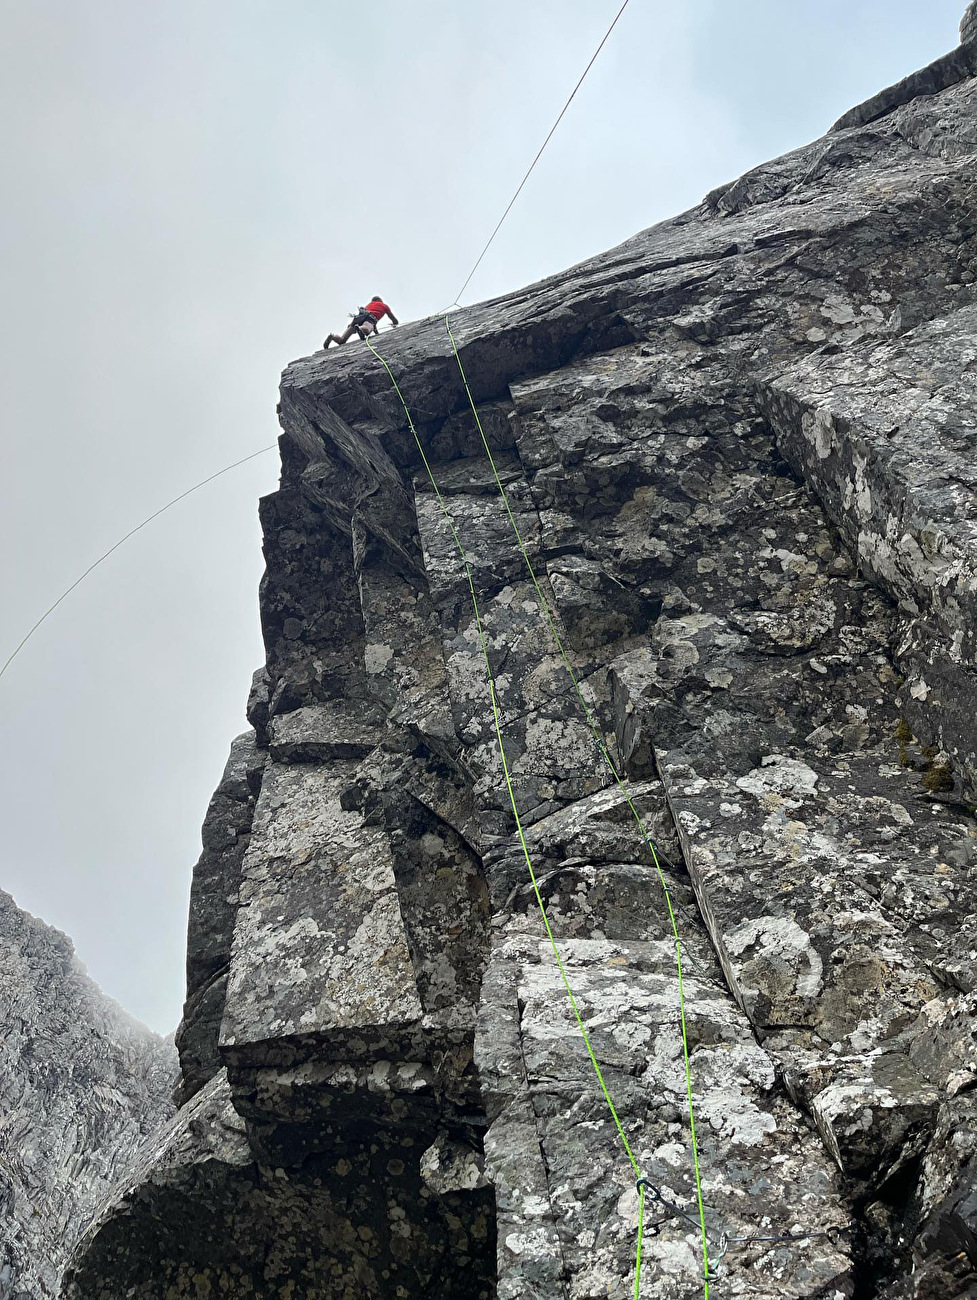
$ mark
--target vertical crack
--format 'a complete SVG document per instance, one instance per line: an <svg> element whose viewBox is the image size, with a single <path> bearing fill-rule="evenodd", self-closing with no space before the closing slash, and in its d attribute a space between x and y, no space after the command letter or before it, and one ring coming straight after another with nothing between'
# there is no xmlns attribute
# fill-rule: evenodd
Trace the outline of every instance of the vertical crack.
<svg viewBox="0 0 977 1300"><path fill-rule="evenodd" d="M540 1131L540 1116L536 1107L525 1054L522 1029L523 1013L523 1005L517 995L518 1028L519 1048L525 1086L536 1134L536 1143L545 1179L550 1220L560 1251L560 1268L561 1284L564 1300L569 1300L568 1284L570 1276L569 1268L564 1251L564 1244L554 1203L550 1169Z"/></svg>

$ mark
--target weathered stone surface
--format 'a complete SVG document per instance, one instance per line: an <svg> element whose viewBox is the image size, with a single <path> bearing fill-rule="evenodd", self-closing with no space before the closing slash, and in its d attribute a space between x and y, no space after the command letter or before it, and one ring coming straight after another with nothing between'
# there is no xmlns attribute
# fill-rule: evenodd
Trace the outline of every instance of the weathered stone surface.
<svg viewBox="0 0 977 1300"><path fill-rule="evenodd" d="M400 1034L419 1024L422 1010L413 974L386 836L359 813L344 811L340 798L356 773L352 761L338 760L326 766L274 765L266 770L242 871L241 905L236 926L221 1044L225 1059L257 1066L279 1056L288 1064L310 1039L327 1038L331 1054L386 1054L400 1046Z"/></svg>
<svg viewBox="0 0 977 1300"><path fill-rule="evenodd" d="M972 14L961 22L961 47L883 91L844 114L832 129L837 131L860 126L878 119L894 109L911 102L918 97L933 95L955 85L977 73L977 44L974 40L977 31Z"/></svg>
<svg viewBox="0 0 977 1300"><path fill-rule="evenodd" d="M977 831L967 774L973 767L973 334L977 297L975 77L966 21L963 47L849 114L832 134L714 190L698 207L546 282L454 314L452 325L512 514L502 505L440 317L382 339L441 491L438 501L387 373L357 345L293 362L282 379L282 487L262 504L267 569L260 603L268 657L248 709L266 765L240 870L221 1042L205 1068L228 1067L223 1101L265 1199L241 1200L242 1174L223 1171L209 1196L233 1247L216 1263L200 1244L158 1234L192 1210L198 1157L209 1168L207 1135L189 1136L171 1201L151 1166L126 1194L159 1226L135 1226L128 1248L114 1210L80 1259L76 1295L140 1294L155 1248L179 1296L201 1267L218 1294L238 1268L257 1294L283 1279L324 1297L454 1294L584 1300L631 1297L637 1208L634 1174L596 1078L538 913L543 901L574 997L639 1169L665 1196L649 1200L642 1296L681 1300L702 1293L680 1023L675 929L680 940L707 1232L723 1292L747 1300L922 1299L970 1285L957 1257L972 1252L972 1000L977 987ZM211 1025L222 990L203 983L191 1019Z"/></svg>
<svg viewBox="0 0 977 1300"><path fill-rule="evenodd" d="M916 1068L932 1082L951 1096L973 1089L977 1075L977 998L973 993L961 997L936 1000L924 1006L917 1021L913 1024L909 1054Z"/></svg>
<svg viewBox="0 0 977 1300"><path fill-rule="evenodd" d="M770 386L767 405L786 455L818 494L857 555L861 569L892 594L904 612L899 659L907 680L900 699L911 725L948 753L972 795L977 784L977 674L974 669L977 623L977 306L969 305L907 333L894 342L805 361Z"/></svg>
<svg viewBox="0 0 977 1300"><path fill-rule="evenodd" d="M308 1157L298 1171L256 1162L224 1076L219 1074L183 1108L124 1186L115 1191L101 1224L88 1236L66 1281L65 1296L132 1297L266 1296L281 1295L356 1297L399 1294L488 1298L493 1241L490 1193L469 1178L462 1185L428 1192L421 1176L420 1156L408 1138L393 1133L381 1149L349 1133L328 1158ZM120 1293L119 1274L125 1277L125 1291Z"/></svg>
<svg viewBox="0 0 977 1300"><path fill-rule="evenodd" d="M538 1287L555 1255L570 1296L627 1295L634 1268L633 1251L638 1205L634 1173L598 1088L547 943L522 935L502 940L494 950L484 1025L476 1052L493 1122L486 1147L488 1174L505 1193L499 1204L500 1296L558 1294ZM848 1222L836 1175L814 1136L776 1087L774 1063L757 1044L715 971L685 979L685 999L695 1085L703 1188L712 1253L718 1257L720 1235L798 1234L798 1241L731 1249L722 1265L723 1283L733 1294L811 1296L850 1288L850 1265L844 1245ZM696 1216L685 1112L685 1090L673 955L668 945L571 939L561 945L566 970L602 1072L641 1172L669 1199ZM698 1228L648 1198L643 1295L676 1297L700 1294ZM759 1197L753 1187L756 1166L769 1170ZM803 1233L839 1232L812 1245Z"/></svg>
<svg viewBox="0 0 977 1300"><path fill-rule="evenodd" d="M932 1143L924 1160L920 1205L925 1220L920 1239L920 1255L938 1251L946 1255L967 1254L972 1264L977 1243L977 1106L971 1093L949 1102L942 1108Z"/></svg>
<svg viewBox="0 0 977 1300"><path fill-rule="evenodd" d="M270 722L268 748L270 756L278 762L325 762L331 759L345 759L363 757L376 747L380 737L379 728L369 725L369 720L333 706L320 704L303 708L276 717ZM367 712L361 705L361 712Z"/></svg>
<svg viewBox="0 0 977 1300"><path fill-rule="evenodd" d="M194 887L191 893L187 950L187 998L175 1041L180 1055L181 1078L176 1097L180 1105L220 1069L217 1042L224 1006L233 930L239 899L241 865L249 843L254 804L264 762L264 754L256 748L254 733L248 732L235 739L220 783L211 801L202 830L203 850L194 871Z"/></svg>
<svg viewBox="0 0 977 1300"><path fill-rule="evenodd" d="M489 916L489 897L478 857L459 831L423 801L400 787L384 793L384 819L389 838L393 870L421 1005L428 1014L469 1006L473 1012L478 1005Z"/></svg>
<svg viewBox="0 0 977 1300"><path fill-rule="evenodd" d="M924 1047L906 1054L897 1039L940 992L939 957L961 920L972 927L975 904L971 871L957 882L941 857L949 835L958 835L971 862L976 845L968 827L923 807L920 827L895 795L901 783L907 804L914 798L902 768L865 754L823 762L771 755L756 769L736 780L700 779L679 753L664 760L665 782L682 832L697 894L732 989L784 1067L789 1087L813 1112L831 1152L849 1172L863 1173L877 1163L883 1150L895 1155L908 1127L934 1115L948 1077L928 1081ZM882 882L902 878L906 910ZM947 1063L950 1052L942 1045L930 1054ZM888 798L878 793L878 772L886 779ZM947 1012L935 1002L930 1012L934 1021ZM925 1024L917 1029L932 1041L934 1032ZM831 1043L831 1055L819 1051L817 1043Z"/></svg>
<svg viewBox="0 0 977 1300"><path fill-rule="evenodd" d="M429 741L442 742L453 748L454 733L448 701L447 681L434 612L427 589L405 579L374 551L365 553L357 569L365 631L364 665L369 690L396 721L415 730Z"/></svg>
<svg viewBox="0 0 977 1300"><path fill-rule="evenodd" d="M971 0L960 24L960 36L962 44L977 39L977 0Z"/></svg>
<svg viewBox="0 0 977 1300"><path fill-rule="evenodd" d="M221 1072L203 1086L158 1135L104 1206L102 1218L80 1243L78 1259L66 1275L65 1294L90 1293L107 1297L117 1295L114 1264L124 1256L133 1294L151 1294L154 1281L192 1285L191 1268L198 1269L198 1260L190 1261L202 1247L217 1258L234 1250L234 1241L228 1241L228 1221L233 1222L234 1207L229 1205L222 1183L248 1171L251 1161L243 1124L231 1105L225 1075ZM187 1256L187 1263L171 1268L159 1238L180 1245L172 1248ZM244 1178L235 1200L255 1192L253 1181ZM246 1258L236 1270L243 1284L248 1272ZM186 1182L193 1195L179 1196L180 1182ZM158 1187L163 1193L161 1203L153 1194ZM197 1175L203 1175L198 1187L192 1187Z"/></svg>
<svg viewBox="0 0 977 1300"><path fill-rule="evenodd" d="M66 936L20 909L8 894L0 892L0 1295L6 1300L41 1300L58 1295L61 1274L77 1238L114 1180L130 1166L142 1144L173 1112L169 1096L178 1064L173 1047L127 1015L88 978Z"/></svg>

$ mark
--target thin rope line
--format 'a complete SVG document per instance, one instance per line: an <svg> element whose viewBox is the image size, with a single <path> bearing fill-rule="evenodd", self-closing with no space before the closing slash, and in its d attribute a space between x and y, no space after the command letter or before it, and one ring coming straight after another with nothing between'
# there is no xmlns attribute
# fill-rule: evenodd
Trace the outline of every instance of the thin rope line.
<svg viewBox="0 0 977 1300"><path fill-rule="evenodd" d="M277 443L261 449L223 468L175 497L128 532L86 569L59 597L34 624L20 642L0 669L1 678L10 665L38 629L76 587L115 551L139 531L183 499L230 471L276 448Z"/></svg>
<svg viewBox="0 0 977 1300"><path fill-rule="evenodd" d="M652 857L665 899L675 945L680 1022L691 1143L703 1254L703 1279L705 1300L709 1297L709 1271L708 1244L695 1123L689 1046L685 1004L681 941L671 897L655 846L623 780L605 745L596 720L584 696L564 645L548 602L542 590L511 507L483 428L451 328L448 314L444 317L447 332L485 452L491 466L494 478L537 597L598 747L629 807Z"/></svg>
<svg viewBox="0 0 977 1300"><path fill-rule="evenodd" d="M366 338L367 345L386 371L401 403L428 477L465 569L478 636L487 674L498 752L521 847L545 930L570 1004L595 1074L624 1150L635 1174L639 1176L641 1172L611 1096L596 1056L570 983L558 944L553 933L531 858L515 796L503 739L495 682L471 568L466 552L427 457L400 387L389 365ZM643 1187L639 1187L639 1210L643 1210ZM643 1225L643 1214L639 1219L639 1243ZM640 1246L636 1261L636 1269L640 1269ZM639 1279L636 1275L635 1288L638 1295Z"/></svg>
<svg viewBox="0 0 977 1300"><path fill-rule="evenodd" d="M457 295L455 300L460 306L460 300L502 226L568 109L604 46L627 7L629 0L625 0L587 65L521 181Z"/></svg>
<svg viewBox="0 0 977 1300"><path fill-rule="evenodd" d="M642 1255L642 1248L644 1225L645 1195L645 1187L643 1179L638 1181L639 1206L636 1254L634 1290L634 1300L640 1300L640 1275Z"/></svg>

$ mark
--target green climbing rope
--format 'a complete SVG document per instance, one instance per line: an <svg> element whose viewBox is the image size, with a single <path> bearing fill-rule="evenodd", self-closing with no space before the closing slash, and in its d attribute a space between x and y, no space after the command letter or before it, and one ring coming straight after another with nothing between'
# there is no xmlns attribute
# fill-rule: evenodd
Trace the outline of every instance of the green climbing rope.
<svg viewBox="0 0 977 1300"><path fill-rule="evenodd" d="M390 366L367 338L367 345L386 371L401 404L439 506L464 567L480 646L487 675L496 741L504 779L524 859L545 930L575 1019L602 1094L611 1114L616 1130L633 1171L639 1179L641 1172L601 1070L569 979L559 946L553 933L532 862L512 783L511 774L504 744L494 674L492 669L473 576L468 556L429 462L404 396ZM644 1223L644 1185L638 1184L639 1210L634 1289L635 1300L640 1296L641 1247Z"/></svg>
<svg viewBox="0 0 977 1300"><path fill-rule="evenodd" d="M597 746L627 804L650 851L664 896L675 946L679 1011L690 1135L703 1257L703 1278L704 1300L708 1300L710 1272L707 1235L695 1122L688 1031L685 1007L682 949L674 907L657 851L629 792L605 744L598 724L580 686L550 606L542 590L511 507L477 409L451 327L449 314L445 314L444 319L447 333L486 456L490 464L493 476L536 595Z"/></svg>

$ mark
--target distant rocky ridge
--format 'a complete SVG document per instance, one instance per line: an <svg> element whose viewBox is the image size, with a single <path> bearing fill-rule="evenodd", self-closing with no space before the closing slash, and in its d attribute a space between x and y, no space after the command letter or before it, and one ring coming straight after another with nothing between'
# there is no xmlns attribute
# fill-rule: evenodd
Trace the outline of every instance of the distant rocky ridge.
<svg viewBox="0 0 977 1300"><path fill-rule="evenodd" d="M972 0L961 22L960 30L961 42L965 44L977 38L977 0Z"/></svg>
<svg viewBox="0 0 977 1300"><path fill-rule="evenodd" d="M713 191L698 207L540 285L452 314L452 327L513 512L603 736L660 853L681 929L706 1220L720 1295L756 1300L972 1300L977 1284L977 670L977 12L969 7L958 49L852 110L823 138ZM386 373L363 346L293 362L281 381L282 485L261 507L266 563L260 608L267 655L207 819L193 890L179 1111L119 1184L80 1246L65 1285L68 1300L234 1295L619 1300L631 1296L638 1196L544 939L498 765L491 705L464 570ZM647 1300L690 1300L702 1294L698 1230L669 1206L694 1207L671 935L652 857L588 731L503 511L440 317L381 339L468 555L496 681L498 711L529 848L583 1018L643 1174L665 1194L650 1207L641 1295Z"/></svg>
<svg viewBox="0 0 977 1300"><path fill-rule="evenodd" d="M0 891L0 1300L38 1300L59 1295L61 1272L78 1237L115 1178L131 1164L141 1143L173 1113L171 1094L177 1063L173 1046L130 1018L87 977L65 935L18 908L11 896Z"/></svg>

